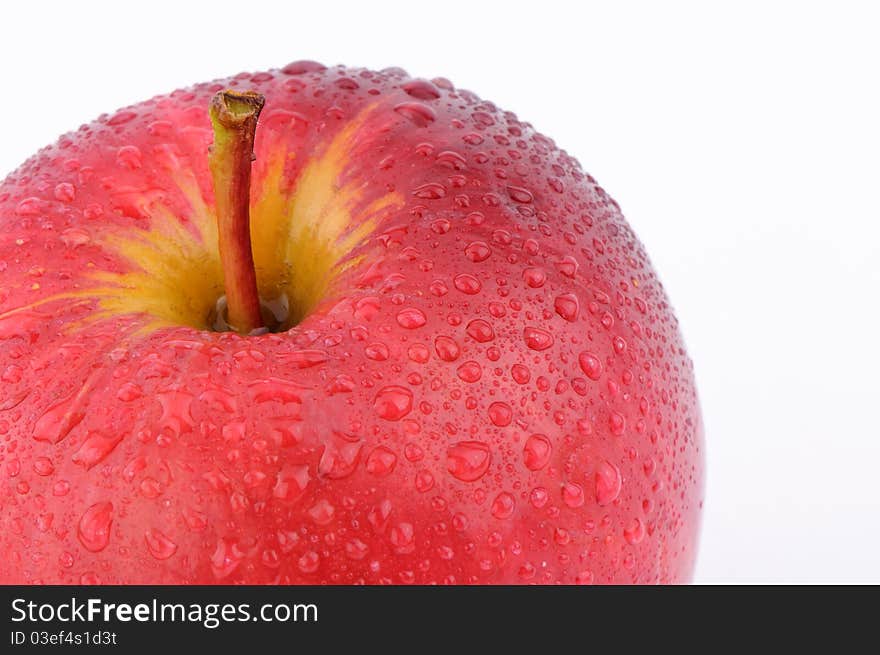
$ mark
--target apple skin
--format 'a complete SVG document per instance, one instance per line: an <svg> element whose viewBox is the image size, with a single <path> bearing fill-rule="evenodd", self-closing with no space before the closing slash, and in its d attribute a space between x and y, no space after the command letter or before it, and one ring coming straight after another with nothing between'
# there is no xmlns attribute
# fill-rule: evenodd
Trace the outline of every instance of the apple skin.
<svg viewBox="0 0 880 655"><path fill-rule="evenodd" d="M413 80L398 68L377 72L300 61L281 69L202 84L107 115L46 147L5 180L0 195L0 583L450 583L682 583L693 574L703 496L703 432L692 367L670 305L642 246L610 197L571 157L526 123L444 80ZM255 145L251 228L261 296L287 296L292 313L283 332L249 337L210 331L208 315L222 292L207 155L212 137L206 109L213 93L226 87L260 92L267 98Z"/></svg>

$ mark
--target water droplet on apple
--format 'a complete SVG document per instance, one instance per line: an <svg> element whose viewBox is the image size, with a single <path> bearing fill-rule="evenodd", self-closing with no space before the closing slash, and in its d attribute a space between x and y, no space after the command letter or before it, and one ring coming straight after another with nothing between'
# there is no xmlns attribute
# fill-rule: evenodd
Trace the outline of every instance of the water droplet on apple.
<svg viewBox="0 0 880 655"><path fill-rule="evenodd" d="M415 329L423 326L427 323L427 319L423 311L417 308L411 308L406 308L398 312L396 319L398 324L405 329Z"/></svg>
<svg viewBox="0 0 880 655"><path fill-rule="evenodd" d="M413 393L406 388L398 385L389 385L379 390L374 399L374 408L378 416L383 419L391 421L398 421L408 414L412 410L413 402Z"/></svg>
<svg viewBox="0 0 880 655"><path fill-rule="evenodd" d="M112 522L113 506L111 502L100 502L92 505L83 513L78 524L77 536L81 544L88 550L92 552L98 552L106 548L109 542Z"/></svg>
<svg viewBox="0 0 880 655"><path fill-rule="evenodd" d="M83 573L80 577L79 583L82 585L98 585L102 584L101 578L95 573L90 571L90 572Z"/></svg>
<svg viewBox="0 0 880 655"><path fill-rule="evenodd" d="M467 361L459 366L457 370L457 374L460 379L468 383L473 383L479 380L482 376L482 368L479 363L472 361Z"/></svg>
<svg viewBox="0 0 880 655"><path fill-rule="evenodd" d="M330 357L326 351L318 349L303 349L284 353L280 353L275 356L279 361L291 364L298 369L307 369L319 365L328 361Z"/></svg>
<svg viewBox="0 0 880 655"><path fill-rule="evenodd" d="M549 499L549 494L545 488L540 486L532 489L529 495L529 500L533 507L539 509L544 507Z"/></svg>
<svg viewBox="0 0 880 655"><path fill-rule="evenodd" d="M430 107L420 102L404 102L394 106L394 111L407 119L417 127L425 127L432 123L436 120L437 116L436 112Z"/></svg>
<svg viewBox="0 0 880 655"><path fill-rule="evenodd" d="M568 482L563 484L562 489L562 497L563 501L568 507L575 508L582 506L584 503L584 493L583 488L579 484Z"/></svg>
<svg viewBox="0 0 880 655"><path fill-rule="evenodd" d="M308 513L309 517L318 525L327 525L332 522L335 515L335 508L330 502L325 499L319 499L313 506L309 508Z"/></svg>
<svg viewBox="0 0 880 655"><path fill-rule="evenodd" d="M175 436L183 434L192 430L194 423L191 413L192 394L176 389L160 393L155 396L161 406L162 412L157 425L160 430L166 430Z"/></svg>
<svg viewBox="0 0 880 655"><path fill-rule="evenodd" d="M508 403L497 401L492 403L491 403L488 409L488 414L491 422L498 427L506 427L512 422L512 409Z"/></svg>
<svg viewBox="0 0 880 655"><path fill-rule="evenodd" d="M233 540L225 538L219 539L211 557L211 569L216 579L224 579L233 573L241 563L244 557L244 554Z"/></svg>
<svg viewBox="0 0 880 655"><path fill-rule="evenodd" d="M269 379L255 381L249 385L255 403L260 403L273 401L277 401L283 403L301 403L303 387L295 382L278 378L267 378Z"/></svg>
<svg viewBox="0 0 880 655"><path fill-rule="evenodd" d="M428 347L423 344L413 344L407 349L407 354L410 360L416 363L423 364L429 360L430 356L430 351Z"/></svg>
<svg viewBox="0 0 880 655"><path fill-rule="evenodd" d="M552 450L552 446L550 441L545 435L539 434L533 434L527 440L523 448L523 452L524 462L527 468L534 471L542 469L549 462Z"/></svg>
<svg viewBox="0 0 880 655"><path fill-rule="evenodd" d="M525 366L521 364L514 364L511 368L511 374L513 378L517 383L522 385L527 383L530 379L531 375L529 369Z"/></svg>
<svg viewBox="0 0 880 655"><path fill-rule="evenodd" d="M288 464L279 471L275 479L275 485L272 490L272 496L285 503L291 503L297 501L302 496L305 491L310 479L309 472L309 467L304 465Z"/></svg>
<svg viewBox="0 0 880 655"><path fill-rule="evenodd" d="M450 337L441 335L435 339L435 351L440 359L447 362L454 362L460 355L460 348L456 341Z"/></svg>
<svg viewBox="0 0 880 655"><path fill-rule="evenodd" d="M464 171L467 167L467 161L464 156L452 150L444 150L438 154L436 158L437 162L455 171Z"/></svg>
<svg viewBox="0 0 880 655"><path fill-rule="evenodd" d="M401 88L409 95L420 100L433 100L438 98L442 95L436 85L429 81L421 79L412 79L403 84Z"/></svg>
<svg viewBox="0 0 880 655"><path fill-rule="evenodd" d="M171 557L176 552L178 547L176 543L174 542L158 529L151 529L146 532L144 536L147 547L151 555L158 560L165 560Z"/></svg>
<svg viewBox="0 0 880 655"><path fill-rule="evenodd" d="M63 182L56 185L53 192L55 198L59 201L65 203L71 203L76 197L76 189L72 183Z"/></svg>
<svg viewBox="0 0 880 655"><path fill-rule="evenodd" d="M466 257L472 262L477 263L482 262L489 258L491 254L491 250L487 244L483 241L475 241L467 245L464 250Z"/></svg>
<svg viewBox="0 0 880 655"><path fill-rule="evenodd" d="M453 282L456 289L465 294L470 295L474 295L480 292L482 288L482 284L480 282L475 276L465 273L460 273L454 277Z"/></svg>
<svg viewBox="0 0 880 655"><path fill-rule="evenodd" d="M318 62L309 60L299 60L290 63L281 69L281 72L287 75L302 75L308 73L326 71L326 66Z"/></svg>
<svg viewBox="0 0 880 655"><path fill-rule="evenodd" d="M67 495L70 492L71 486L68 480L59 480L54 483L52 490L53 496L59 497Z"/></svg>
<svg viewBox="0 0 880 655"><path fill-rule="evenodd" d="M584 351L579 354L578 359L579 365L586 376L592 380L598 380L601 376L603 369L602 361L594 354L590 352Z"/></svg>
<svg viewBox="0 0 880 655"><path fill-rule="evenodd" d="M202 532L207 526L207 517L203 512L190 508L186 508L182 511L182 515L189 530L196 532Z"/></svg>
<svg viewBox="0 0 880 655"><path fill-rule="evenodd" d="M413 525L407 522L400 522L390 528L389 533L389 541L396 553L401 554L407 554L412 552L415 547L415 533Z"/></svg>
<svg viewBox="0 0 880 655"><path fill-rule="evenodd" d="M579 312L579 302L577 296L569 293L557 296L554 301L554 308L557 314L567 321L572 322L578 318Z"/></svg>
<svg viewBox="0 0 880 655"><path fill-rule="evenodd" d="M553 345L554 341L553 337L548 331L535 327L526 327L523 331L523 336L527 346L532 350L541 351L548 349Z"/></svg>
<svg viewBox="0 0 880 655"><path fill-rule="evenodd" d="M320 556L314 551L310 550L303 554L297 561L297 566L300 571L305 574L311 574L316 572L320 565Z"/></svg>
<svg viewBox="0 0 880 655"><path fill-rule="evenodd" d="M135 170L142 167L142 154L139 148L133 145L127 145L118 149L116 157L116 162L118 166L131 170Z"/></svg>
<svg viewBox="0 0 880 655"><path fill-rule="evenodd" d="M508 195L516 202L526 204L532 202L533 196L531 192L524 188L510 185L507 188Z"/></svg>
<svg viewBox="0 0 880 655"><path fill-rule="evenodd" d="M620 492L622 483L619 469L613 464L603 459L599 464L595 475L596 497L597 503L601 506L605 506L613 502L618 496Z"/></svg>
<svg viewBox="0 0 880 655"><path fill-rule="evenodd" d="M366 346L364 350L364 353L367 358L374 361L383 361L388 360L389 350L386 344L377 342L378 343L372 343Z"/></svg>
<svg viewBox="0 0 880 655"><path fill-rule="evenodd" d="M546 283L546 274L543 269L534 267L529 267L525 269L524 268L522 276L527 285L532 288L540 288Z"/></svg>
<svg viewBox="0 0 880 655"><path fill-rule="evenodd" d="M122 441L122 435L109 436L96 432L90 432L79 448L72 456L72 461L88 470L106 458L116 447Z"/></svg>
<svg viewBox="0 0 880 655"><path fill-rule="evenodd" d="M474 319L467 324L466 333L473 339L479 343L485 343L493 340L495 337L494 331L490 323L483 319Z"/></svg>
<svg viewBox="0 0 880 655"><path fill-rule="evenodd" d="M475 481L482 477L487 471L491 462L491 453L487 444L479 441L461 441L450 446L447 450L447 470L456 478L462 481L469 482Z"/></svg>
<svg viewBox="0 0 880 655"><path fill-rule="evenodd" d="M432 200L440 199L446 196L446 188L441 184L432 182L421 185L417 187L413 190L413 195L421 199Z"/></svg>
<svg viewBox="0 0 880 655"><path fill-rule="evenodd" d="M359 461L362 445L361 441L353 442L335 437L328 440L318 464L318 474L322 477L330 479L339 479L349 476L355 469Z"/></svg>
<svg viewBox="0 0 880 655"><path fill-rule="evenodd" d="M561 260L557 261L555 265L558 271L563 275L569 278L574 278L579 268L579 264L577 260L570 255L566 255Z"/></svg>
<svg viewBox="0 0 880 655"><path fill-rule="evenodd" d="M24 199L17 204L15 211L16 215L26 217L38 216L41 212L41 202L39 198L34 197L30 197Z"/></svg>
<svg viewBox="0 0 880 655"><path fill-rule="evenodd" d="M491 506L491 513L494 518L502 520L509 518L514 514L516 503L514 496L507 492L501 492L494 499Z"/></svg>
<svg viewBox="0 0 880 655"><path fill-rule="evenodd" d="M609 427L612 434L616 436L620 436L624 434L626 426L626 420L621 414L615 411L612 411L609 416Z"/></svg>
<svg viewBox="0 0 880 655"><path fill-rule="evenodd" d="M368 472L378 477L383 477L391 473L395 468L397 461L397 456L393 451L386 447L382 446L377 446L370 454L367 458L365 466Z"/></svg>
<svg viewBox="0 0 880 655"><path fill-rule="evenodd" d="M435 479L432 473L426 469L422 469L415 475L415 488L421 493L425 493L434 487L435 483Z"/></svg>
<svg viewBox="0 0 880 655"><path fill-rule="evenodd" d="M135 111L127 110L122 110L111 116L107 121L107 125L116 126L127 123L137 117L137 113Z"/></svg>
<svg viewBox="0 0 880 655"><path fill-rule="evenodd" d="M83 418L84 414L75 395L71 395L50 407L35 423L32 437L37 441L41 441L56 444L63 440L69 433Z"/></svg>
<svg viewBox="0 0 880 655"><path fill-rule="evenodd" d="M634 518L624 529L624 536L627 542L632 545L636 545L644 539L645 533L645 528L643 523L639 518Z"/></svg>
<svg viewBox="0 0 880 655"><path fill-rule="evenodd" d="M69 248L73 248L87 244L91 241L91 237L88 231L82 228L76 227L66 228L61 234L60 238L63 244Z"/></svg>
<svg viewBox="0 0 880 655"><path fill-rule="evenodd" d="M34 460L33 469L36 474L42 476L48 476L54 473L55 469L54 465L48 457L39 457Z"/></svg>

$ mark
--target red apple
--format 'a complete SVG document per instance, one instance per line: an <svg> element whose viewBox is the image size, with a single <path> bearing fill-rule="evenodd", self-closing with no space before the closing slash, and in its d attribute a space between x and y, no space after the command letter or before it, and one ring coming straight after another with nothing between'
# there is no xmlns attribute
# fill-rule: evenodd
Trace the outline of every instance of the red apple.
<svg viewBox="0 0 880 655"><path fill-rule="evenodd" d="M413 80L398 68L378 72L298 62L277 70L202 84L101 117L38 153L4 181L0 194L0 583L671 583L687 581L693 569L703 490L703 436L692 368L663 288L618 206L575 160L525 122L443 79ZM208 108L214 94L225 88L264 95L250 174L248 147L212 131ZM225 332L221 296L229 295L229 314L256 299L248 284L249 233L261 306L251 304L248 328ZM275 331L246 334L263 321Z"/></svg>

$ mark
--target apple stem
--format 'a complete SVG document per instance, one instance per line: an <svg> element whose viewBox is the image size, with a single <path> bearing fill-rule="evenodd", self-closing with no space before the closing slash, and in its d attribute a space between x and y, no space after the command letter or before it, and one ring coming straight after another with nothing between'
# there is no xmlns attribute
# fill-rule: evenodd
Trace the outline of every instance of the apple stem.
<svg viewBox="0 0 880 655"><path fill-rule="evenodd" d="M217 93L211 100L210 115L214 136L209 156L209 165L213 180L218 228L220 260L224 276L228 315L227 323L240 334L249 334L263 327L250 235L250 188L253 151L257 120L264 104L264 97L258 93L226 90Z"/></svg>

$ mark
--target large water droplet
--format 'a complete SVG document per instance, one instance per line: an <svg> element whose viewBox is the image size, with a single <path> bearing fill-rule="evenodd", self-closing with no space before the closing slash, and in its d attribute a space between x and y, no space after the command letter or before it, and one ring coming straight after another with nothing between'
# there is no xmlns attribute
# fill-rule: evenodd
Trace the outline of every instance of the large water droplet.
<svg viewBox="0 0 880 655"><path fill-rule="evenodd" d="M415 329L426 325L427 319L423 311L417 308L406 308L398 312L396 319L398 324L402 327L408 329Z"/></svg>
<svg viewBox="0 0 880 655"><path fill-rule="evenodd" d="M491 513L494 518L503 520L511 517L515 511L516 503L514 496L507 492L501 492L494 499L491 506Z"/></svg>
<svg viewBox="0 0 880 655"><path fill-rule="evenodd" d="M376 361L384 361L388 359L389 355L389 348L383 343L377 343L368 344L364 349L364 353L367 358Z"/></svg>
<svg viewBox="0 0 880 655"><path fill-rule="evenodd" d="M282 73L289 75L301 75L306 73L323 71L327 68L321 63L309 60L299 60L290 63L281 69Z"/></svg>
<svg viewBox="0 0 880 655"><path fill-rule="evenodd" d="M460 379L466 382L471 383L478 381L482 375L482 367L475 361L467 361L459 366L457 370L457 374Z"/></svg>
<svg viewBox="0 0 880 655"><path fill-rule="evenodd" d="M461 273L454 277L453 282L456 289L465 294L470 295L474 295L480 292L482 288L482 284L480 282L475 276L465 273Z"/></svg>
<svg viewBox="0 0 880 655"><path fill-rule="evenodd" d="M402 89L409 95L420 100L433 100L439 98L441 94L439 90L434 84L429 81L421 79L413 79L403 84Z"/></svg>
<svg viewBox="0 0 880 655"><path fill-rule="evenodd" d="M464 251L467 258L474 263L484 262L491 254L491 250L485 242L481 241L476 241L467 245Z"/></svg>
<svg viewBox="0 0 880 655"><path fill-rule="evenodd" d="M529 370L525 365L519 364L514 364L511 368L511 374L514 380L519 384L526 384L530 379L531 374Z"/></svg>
<svg viewBox="0 0 880 655"><path fill-rule="evenodd" d="M111 502L100 502L91 506L82 514L78 525L77 536L82 545L91 552L98 552L106 548L109 542L112 522L113 506Z"/></svg>
<svg viewBox="0 0 880 655"><path fill-rule="evenodd" d="M616 436L620 436L624 434L626 426L626 420L619 412L612 411L609 416L609 428L612 434Z"/></svg>
<svg viewBox="0 0 880 655"><path fill-rule="evenodd" d="M523 452L524 462L527 468L534 471L542 469L549 461L552 450L552 446L550 441L545 435L539 434L533 434L527 440L523 448Z"/></svg>
<svg viewBox="0 0 880 655"><path fill-rule="evenodd" d="M601 506L605 506L613 502L618 496L620 492L622 483L619 469L613 464L603 459L599 464L595 476L596 495L597 503Z"/></svg>
<svg viewBox="0 0 880 655"><path fill-rule="evenodd" d="M580 353L578 357L579 364L582 370L587 377L593 380L598 380L601 375L603 370L603 366L601 360L594 354L586 351Z"/></svg>
<svg viewBox="0 0 880 655"><path fill-rule="evenodd" d="M569 293L557 296L554 301L554 308L557 314L567 321L572 322L578 318L579 312L579 302L577 296Z"/></svg>
<svg viewBox="0 0 880 655"><path fill-rule="evenodd" d="M525 269L524 268L522 276L527 285L532 288L540 288L546 283L546 274L543 269L536 267L529 267Z"/></svg>
<svg viewBox="0 0 880 655"><path fill-rule="evenodd" d="M55 444L63 440L76 425L83 419L84 415L79 401L74 394L53 405L35 422L33 433L33 438L37 441L42 441Z"/></svg>
<svg viewBox="0 0 880 655"><path fill-rule="evenodd" d="M494 331L490 323L483 319L474 319L467 324L466 333L477 342L481 343L485 343L493 340L495 337Z"/></svg>
<svg viewBox="0 0 880 655"><path fill-rule="evenodd" d="M470 482L480 479L487 471L491 461L491 455L489 447L486 443L475 441L463 441L452 445L447 450L447 470L456 478L466 482Z"/></svg>
<svg viewBox="0 0 880 655"><path fill-rule="evenodd" d="M277 359L283 362L288 363L299 369L306 369L323 363L329 361L329 355L326 351L318 349L304 349L276 355Z"/></svg>
<svg viewBox="0 0 880 655"><path fill-rule="evenodd" d="M328 440L318 465L318 474L322 477L330 479L339 479L349 476L355 469L358 463L362 446L361 442L353 442L335 437Z"/></svg>
<svg viewBox="0 0 880 655"><path fill-rule="evenodd" d="M499 427L505 427L511 423L512 417L512 409L506 402L492 402L488 409L488 414L490 419L493 424Z"/></svg>
<svg viewBox="0 0 880 655"><path fill-rule="evenodd" d="M433 474L430 471L423 469L418 472L415 477L415 488L421 493L425 493L434 487L435 481Z"/></svg>
<svg viewBox="0 0 880 655"><path fill-rule="evenodd" d="M407 522L402 522L392 526L389 532L389 541L397 554L407 554L413 552L415 545L415 533L413 525Z"/></svg>
<svg viewBox="0 0 880 655"><path fill-rule="evenodd" d="M158 529L150 529L145 534L145 541L150 554L155 558L159 560L164 560L169 558L176 552L178 547L176 543L174 542Z"/></svg>
<svg viewBox="0 0 880 655"><path fill-rule="evenodd" d="M71 203L76 197L76 189L73 184L63 182L56 185L54 189L54 195L57 200L64 203Z"/></svg>
<svg viewBox="0 0 880 655"><path fill-rule="evenodd" d="M91 432L87 437L77 451L72 457L73 462L82 466L88 470L106 458L116 447L122 441L122 433L110 436L95 432Z"/></svg>
<svg viewBox="0 0 880 655"><path fill-rule="evenodd" d="M442 198L446 196L446 189L442 184L436 183L427 183L416 187L413 191L413 195L419 198L429 200L434 200Z"/></svg>
<svg viewBox="0 0 880 655"><path fill-rule="evenodd" d="M532 202L533 196L531 192L524 188L511 185L507 187L508 195L516 202L526 204Z"/></svg>
<svg viewBox="0 0 880 655"><path fill-rule="evenodd" d="M460 348L455 340L450 337L441 335L435 339L435 350L439 358L444 361L449 362L455 361L460 355Z"/></svg>
<svg viewBox="0 0 880 655"><path fill-rule="evenodd" d="M37 457L33 464L33 469L36 474L42 476L49 476L55 471L54 465L48 457Z"/></svg>
<svg viewBox="0 0 880 655"><path fill-rule="evenodd" d="M374 400L374 408L378 416L386 420L393 421L399 420L405 416L412 410L413 402L413 393L404 387L396 385L390 385L379 390Z"/></svg>
<svg viewBox="0 0 880 655"><path fill-rule="evenodd" d="M584 503L584 493L581 485L574 483L568 482L563 484L562 489L562 495L563 501L568 507L575 508L582 506Z"/></svg>
<svg viewBox="0 0 880 655"><path fill-rule="evenodd" d="M425 127L435 121L437 117L436 112L430 107L420 102L401 102L394 107L394 111L406 118L418 127Z"/></svg>
<svg viewBox="0 0 880 655"><path fill-rule="evenodd" d="M367 458L365 466L368 472L379 477L385 476L391 473L395 467L397 460L397 455L391 450L384 446L377 446L370 454Z"/></svg>
<svg viewBox="0 0 880 655"><path fill-rule="evenodd" d="M290 503L299 499L303 494L309 482L310 478L308 466L304 465L288 465L278 472L273 490L273 497L282 501Z"/></svg>
<svg viewBox="0 0 880 655"><path fill-rule="evenodd" d="M639 543L644 539L645 533L645 528L643 523L639 518L634 518L626 527L624 530L624 536L627 542L634 546Z"/></svg>
<svg viewBox="0 0 880 655"><path fill-rule="evenodd" d="M523 331L523 336L527 346L532 350L541 351L548 349L553 345L554 341L553 337L548 331L535 327L526 327Z"/></svg>
<svg viewBox="0 0 880 655"><path fill-rule="evenodd" d="M211 557L211 567L215 578L220 579L226 578L237 569L244 557L244 554L233 540L224 538L218 540L215 550Z"/></svg>

